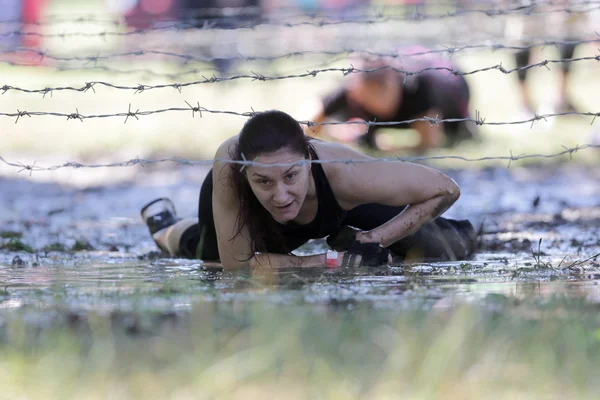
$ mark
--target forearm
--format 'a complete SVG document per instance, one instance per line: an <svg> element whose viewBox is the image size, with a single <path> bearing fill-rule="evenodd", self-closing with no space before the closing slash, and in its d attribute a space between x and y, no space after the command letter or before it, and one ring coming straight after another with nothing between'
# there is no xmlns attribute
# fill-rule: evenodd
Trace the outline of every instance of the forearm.
<svg viewBox="0 0 600 400"><path fill-rule="evenodd" d="M415 149L419 151L422 151L440 146L443 140L441 125L437 125L428 121L416 121L410 126L418 132L419 136L419 142ZM430 110L423 116L435 119L439 118L440 112L436 110Z"/></svg>
<svg viewBox="0 0 600 400"><path fill-rule="evenodd" d="M297 256L272 253L263 253L261 254L256 254L250 261L250 268L252 269L268 267L269 268L323 268L326 264L326 253L307 256Z"/></svg>
<svg viewBox="0 0 600 400"><path fill-rule="evenodd" d="M372 230L362 232L357 236L357 240L364 242L375 242L387 247L401 239L416 232L421 227L441 215L458 199L459 193L458 188L456 191L448 190L443 194L432 198L421 203L409 205L399 214L387 222Z"/></svg>

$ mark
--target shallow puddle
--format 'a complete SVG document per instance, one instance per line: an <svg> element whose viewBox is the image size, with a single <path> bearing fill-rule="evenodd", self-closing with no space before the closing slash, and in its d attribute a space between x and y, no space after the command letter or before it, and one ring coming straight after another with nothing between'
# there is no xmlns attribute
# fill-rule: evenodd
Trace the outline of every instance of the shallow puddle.
<svg viewBox="0 0 600 400"><path fill-rule="evenodd" d="M199 186L203 176L196 170L181 168L171 171L170 185L152 173L140 175L134 184L121 184L79 189L59 185L1 178L3 194L0 198L0 247L0 307L7 309L60 306L72 310L182 310L200 302L267 302L277 304L321 304L348 307L363 303L378 307L403 307L418 303L439 308L478 300L492 293L519 297L561 294L583 296L592 301L600 301L597 286L600 270L600 171L580 166L544 168L448 171L461 187L462 196L446 215L452 218L468 218L477 226L483 224L479 250L474 260L431 264L403 265L366 270L262 271L252 276L213 272L210 265L192 260L160 258L139 216L141 206L156 196L174 198L180 216L194 216ZM322 241L314 241L300 251L312 252L324 250Z"/></svg>

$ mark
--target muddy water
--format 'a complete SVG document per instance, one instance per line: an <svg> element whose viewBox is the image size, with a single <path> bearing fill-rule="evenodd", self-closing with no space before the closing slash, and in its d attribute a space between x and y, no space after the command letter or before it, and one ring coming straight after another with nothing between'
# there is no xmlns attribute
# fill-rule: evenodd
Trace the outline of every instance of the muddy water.
<svg viewBox="0 0 600 400"><path fill-rule="evenodd" d="M462 187L462 197L448 213L448 217L471 219L477 226L483 224L479 254L472 260L461 262L411 265L352 271L272 271L251 277L218 272L199 261L160 257L139 217L139 208L154 197L167 196L175 201L180 216L193 216L197 205L198 190L206 171L184 167L168 171L140 172L135 181L80 188L25 179L0 178L0 231L4 237L0 242L0 308L9 309L57 307L74 311L97 310L149 310L172 311L189 309L196 302L251 302L259 300L280 304L351 305L364 303L377 307L403 307L415 304L446 308L461 302L471 302L493 294L521 297L560 294L584 296L593 301L600 301L600 184L600 172L595 168L568 165L542 169L505 168L448 172ZM308 252L324 249L322 241L316 241L302 251Z"/></svg>

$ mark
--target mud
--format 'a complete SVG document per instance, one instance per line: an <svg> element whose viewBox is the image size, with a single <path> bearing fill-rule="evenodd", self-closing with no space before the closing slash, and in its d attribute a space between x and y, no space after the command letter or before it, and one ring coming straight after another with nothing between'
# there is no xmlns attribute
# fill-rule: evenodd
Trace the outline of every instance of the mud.
<svg viewBox="0 0 600 400"><path fill-rule="evenodd" d="M92 311L118 315L149 312L168 317L187 310L196 303L244 303L297 304L348 309L360 305L382 308L401 308L413 305L442 308L465 302L474 302L493 295L520 297L563 295L582 296L591 301L600 303L600 171L596 168L572 165L551 167L447 171L461 186L461 199L444 215L455 218L468 218L482 230L478 253L472 260L431 264L401 265L365 270L268 271L252 276L219 272L201 261L167 258L159 254L139 216L139 209L148 201L163 195L174 200L180 216L194 216L197 205L198 191L206 170L186 167L169 170L140 170L135 179L117 183L78 188L62 184L37 182L27 177L0 178L0 309L13 310L60 310L63 319L71 320ZM307 253L324 249L324 241L313 241L301 250Z"/></svg>

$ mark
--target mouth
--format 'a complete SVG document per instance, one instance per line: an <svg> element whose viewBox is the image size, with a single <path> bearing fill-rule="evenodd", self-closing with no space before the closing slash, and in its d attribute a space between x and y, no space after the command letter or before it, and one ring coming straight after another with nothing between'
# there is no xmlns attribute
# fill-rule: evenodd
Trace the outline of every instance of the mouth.
<svg viewBox="0 0 600 400"><path fill-rule="evenodd" d="M291 208L293 201L291 201L291 202L283 206L275 206L275 207L278 211L282 211L283 212Z"/></svg>

